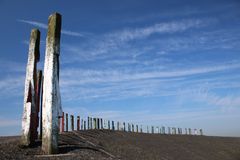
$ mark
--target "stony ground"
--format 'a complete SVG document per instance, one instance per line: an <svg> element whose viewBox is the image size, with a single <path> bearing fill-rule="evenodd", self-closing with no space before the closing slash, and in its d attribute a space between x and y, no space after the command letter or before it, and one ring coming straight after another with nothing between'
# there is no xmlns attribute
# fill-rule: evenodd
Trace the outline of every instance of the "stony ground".
<svg viewBox="0 0 240 160"><path fill-rule="evenodd" d="M45 155L41 152L40 141L34 146L27 148L21 147L19 141L21 137L0 137L0 159L59 159L63 160L67 159L96 160L113 160L117 159L126 160L240 160L240 138L214 137L203 136L169 135L147 134L122 132L103 130L88 130L90 131L71 132L67 132L60 135L59 144L59 154L55 155Z"/></svg>

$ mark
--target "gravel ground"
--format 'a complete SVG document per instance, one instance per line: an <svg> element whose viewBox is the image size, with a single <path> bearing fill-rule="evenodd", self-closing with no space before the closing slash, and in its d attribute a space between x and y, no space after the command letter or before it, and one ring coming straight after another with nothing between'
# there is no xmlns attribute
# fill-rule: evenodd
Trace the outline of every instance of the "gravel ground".
<svg viewBox="0 0 240 160"><path fill-rule="evenodd" d="M195 136L179 135L162 135L154 134L132 133L104 130L90 130L86 131L82 131L66 132L60 135L59 142L59 154L53 155L44 155L41 151L41 143L39 140L34 146L27 148L20 146L20 136L10 137L0 137L0 159L32 159L54 159L61 160L65 159L98 160L113 160L117 159L126 160L240 160L240 138L222 137Z"/></svg>

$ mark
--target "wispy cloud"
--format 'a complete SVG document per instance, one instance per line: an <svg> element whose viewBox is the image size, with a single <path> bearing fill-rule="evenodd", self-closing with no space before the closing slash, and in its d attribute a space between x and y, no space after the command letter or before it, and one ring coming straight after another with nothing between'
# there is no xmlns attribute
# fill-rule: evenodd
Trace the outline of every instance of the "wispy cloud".
<svg viewBox="0 0 240 160"><path fill-rule="evenodd" d="M0 127L9 127L16 126L20 126L21 125L20 121L21 122L20 120L8 119L3 118L5 119L1 118L0 118Z"/></svg>
<svg viewBox="0 0 240 160"><path fill-rule="evenodd" d="M181 33L187 31L191 29L198 29L209 25L210 24L215 23L216 20L212 19L183 19L181 20L164 22L152 24L148 26L144 26L133 28L127 28L115 31L101 35L97 36L93 39L84 42L79 45L65 45L63 48L65 51L74 53L82 58L74 59L77 60L89 60L102 59L112 57L117 55L124 56L134 56L143 54L148 52L152 52L152 49L160 48L154 44L154 47L151 43L152 40L149 40L148 38L153 35L157 35L158 36L162 34L166 34ZM157 54L162 53L166 54L165 50L157 49ZM138 44L145 39L147 39L146 43L142 44ZM138 41L136 40L140 40L138 43L129 45L129 43Z"/></svg>
<svg viewBox="0 0 240 160"><path fill-rule="evenodd" d="M237 83L238 77L230 79L226 77L210 78L213 75L217 73L225 73L236 69L240 67L237 63L227 63L222 65L213 65L188 69L189 68L181 69L168 69L164 68L157 71L156 68L152 68L149 70L141 70L135 71L130 68L127 70L120 70L116 69L108 70L87 70L75 68L69 69L63 69L61 76L61 81L60 81L62 92L66 100L95 99L105 99L109 100L118 99L122 99L136 97L149 97L174 96L183 94L187 95L187 94L191 95L193 91L185 89L202 88L201 84L206 83L213 89L220 88L236 88L240 86ZM183 88L183 91L179 92L178 90ZM206 75L210 77L206 79ZM72 75L76 75L73 78ZM193 77L199 77L196 79Z"/></svg>
<svg viewBox="0 0 240 160"><path fill-rule="evenodd" d="M40 28L47 29L48 25L47 27L47 24L41 23L40 22L27 20L20 19L16 21L20 22L32 25ZM84 34L76 32L70 31L71 30L66 30L62 29L61 33L69 36L84 37L85 37Z"/></svg>

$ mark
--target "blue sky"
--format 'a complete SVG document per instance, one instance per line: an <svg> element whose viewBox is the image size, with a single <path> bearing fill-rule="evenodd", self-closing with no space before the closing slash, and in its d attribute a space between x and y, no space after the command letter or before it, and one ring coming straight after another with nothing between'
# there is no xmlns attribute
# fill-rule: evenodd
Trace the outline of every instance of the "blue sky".
<svg viewBox="0 0 240 160"><path fill-rule="evenodd" d="M0 135L13 135L20 134L23 103L23 98L25 71L27 60L29 35L32 28L39 28L41 32L41 61L37 67L43 68L45 50L46 28L48 16L54 12L62 13L62 21L60 86L63 106L63 110L71 114L83 116L98 116L108 119L160 126L203 128L206 135L231 136L240 136L240 127L237 123L240 119L240 40L240 2L232 0L203 0L199 1L185 0L180 1L176 0L161 1L157 0L147 0L95 1L91 0L85 1L59 1L55 0L38 2L29 0L22 1L0 0L0 18L1 22L0 29L1 33L0 42Z"/></svg>

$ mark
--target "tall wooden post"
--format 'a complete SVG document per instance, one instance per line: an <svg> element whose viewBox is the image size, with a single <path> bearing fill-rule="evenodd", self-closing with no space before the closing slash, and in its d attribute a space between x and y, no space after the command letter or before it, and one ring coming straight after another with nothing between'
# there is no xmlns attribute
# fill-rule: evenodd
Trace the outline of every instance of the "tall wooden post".
<svg viewBox="0 0 240 160"><path fill-rule="evenodd" d="M40 34L39 30L35 29L34 28L31 32L30 40L28 57L28 61L26 71L25 87L24 96L24 103L22 121L22 134L21 141L22 145L28 146L29 145L34 143L35 141L37 129L36 124L36 120L33 119L36 117L36 99L37 77L36 71L37 67L37 63L39 60L40 54L39 54Z"/></svg>
<svg viewBox="0 0 240 160"><path fill-rule="evenodd" d="M59 67L60 45L61 23L61 15L57 13L50 15L48 22L48 30L46 42L46 48L44 68L44 72L43 95L43 127L42 150L47 154L53 154L58 152L58 127L59 129L58 123L58 119L62 114L61 104L61 100L59 86Z"/></svg>

